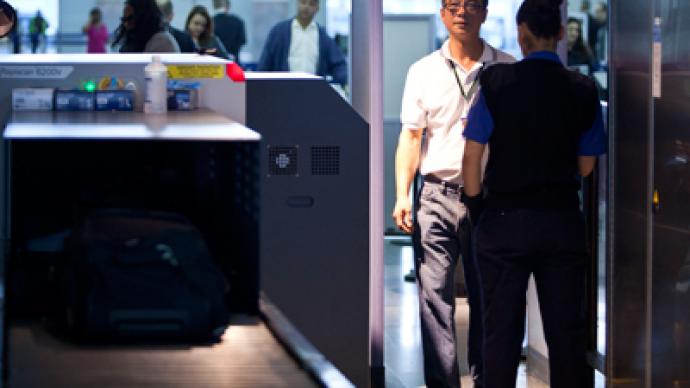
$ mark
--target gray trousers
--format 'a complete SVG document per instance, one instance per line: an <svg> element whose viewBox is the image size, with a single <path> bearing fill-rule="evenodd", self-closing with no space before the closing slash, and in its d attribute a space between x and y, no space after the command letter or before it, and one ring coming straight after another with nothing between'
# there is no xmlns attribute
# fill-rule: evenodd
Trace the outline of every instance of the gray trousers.
<svg viewBox="0 0 690 388"><path fill-rule="evenodd" d="M460 190L441 183L424 182L420 191L416 205L415 227L413 237L418 290L422 341L424 357L424 374L427 387L460 387L455 320L455 267L461 256L464 268L466 289L470 310L470 322L468 348L468 362L473 373L477 377L481 374L482 360L482 324L480 290L478 275L470 249L470 229L464 205L460 201Z"/></svg>

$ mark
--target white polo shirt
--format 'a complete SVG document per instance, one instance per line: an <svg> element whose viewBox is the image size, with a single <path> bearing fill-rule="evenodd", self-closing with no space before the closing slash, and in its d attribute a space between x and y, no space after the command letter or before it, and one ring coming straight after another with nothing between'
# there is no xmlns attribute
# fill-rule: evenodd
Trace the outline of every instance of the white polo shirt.
<svg viewBox="0 0 690 388"><path fill-rule="evenodd" d="M316 74L319 51L319 39L318 28L316 24L313 20L306 28L303 28L297 19L293 19L291 27L291 38L288 59L288 64L291 72L305 72L311 74Z"/></svg>
<svg viewBox="0 0 690 388"><path fill-rule="evenodd" d="M470 96L467 102L463 97L453 71L457 71L457 75L466 93L470 90L478 75L481 68L497 62L514 62L515 60L511 55L491 47L484 41L484 50L479 60L472 69L466 70L450 56L449 42L447 40L440 49L414 63L409 69L403 95L401 116L402 130L426 130L426 136L422 145L420 171L422 175L432 174L445 181L462 184L461 169L465 140L462 135L463 129L463 122L477 97L479 88ZM455 64L455 69L451 63Z"/></svg>

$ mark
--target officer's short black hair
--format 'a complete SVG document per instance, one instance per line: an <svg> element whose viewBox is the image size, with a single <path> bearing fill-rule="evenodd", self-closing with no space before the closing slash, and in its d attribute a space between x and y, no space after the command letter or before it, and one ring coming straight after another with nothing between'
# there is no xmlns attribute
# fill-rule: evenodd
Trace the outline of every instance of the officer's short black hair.
<svg viewBox="0 0 690 388"><path fill-rule="evenodd" d="M518 25L526 23L530 31L536 36L542 38L552 38L557 36L561 27L561 7L563 0L525 0L521 5L517 13L516 20Z"/></svg>

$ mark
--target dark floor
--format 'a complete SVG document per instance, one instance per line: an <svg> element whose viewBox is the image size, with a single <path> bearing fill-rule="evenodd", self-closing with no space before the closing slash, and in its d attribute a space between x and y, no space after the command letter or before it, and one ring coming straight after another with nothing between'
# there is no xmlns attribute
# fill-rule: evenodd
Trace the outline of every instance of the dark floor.
<svg viewBox="0 0 690 388"><path fill-rule="evenodd" d="M231 323L220 343L209 346L126 346L94 347L78 346L64 342L48 334L39 323L16 325L10 331L11 356L11 374L8 385L13 388L74 388L89 387L110 388L163 387L167 388L242 387L313 387L317 386L274 338L261 320L256 317L238 315L232 317Z"/></svg>

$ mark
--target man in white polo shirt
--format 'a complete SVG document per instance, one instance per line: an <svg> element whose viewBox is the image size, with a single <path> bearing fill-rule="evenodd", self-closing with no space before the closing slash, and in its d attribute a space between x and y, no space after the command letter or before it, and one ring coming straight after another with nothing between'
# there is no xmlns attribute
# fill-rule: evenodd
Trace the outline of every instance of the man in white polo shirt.
<svg viewBox="0 0 690 388"><path fill-rule="evenodd" d="M479 37L480 27L486 19L488 0L443 0L440 12L441 18L449 33L449 38L440 49L414 63L409 70L406 81L401 114L402 128L396 153L396 203L393 215L398 227L405 232L413 234L415 260L420 306L421 332L424 356L424 373L427 387L460 387L454 316L455 310L454 272L457 261L462 258L470 315L468 350L468 364L476 384L481 383L482 354L481 305L477 271L470 253L470 227L464 206L460 201L462 182L461 164L465 142L462 133L470 107L475 101L479 84L479 76L485 67L497 62L514 62L513 57L490 46ZM424 178L413 215L409 191L418 167Z"/></svg>

